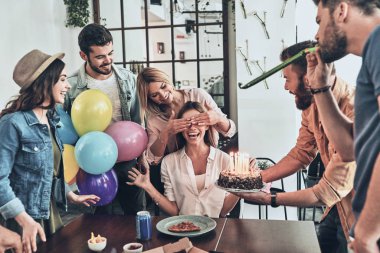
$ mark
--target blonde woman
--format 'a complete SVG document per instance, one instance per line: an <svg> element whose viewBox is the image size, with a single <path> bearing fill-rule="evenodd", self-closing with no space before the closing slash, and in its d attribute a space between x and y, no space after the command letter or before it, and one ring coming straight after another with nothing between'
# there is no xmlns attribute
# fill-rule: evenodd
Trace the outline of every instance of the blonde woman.
<svg viewBox="0 0 380 253"><path fill-rule="evenodd" d="M232 137L236 131L236 127L233 121L229 119L222 112L209 94L204 90L200 88L194 88L179 90L175 89L168 76L161 70L149 67L142 70L137 79L137 86L141 108L140 114L142 119L146 118L146 122L149 139L147 151L147 159L150 164L158 164L164 155L175 151L179 149L175 136L186 129L192 124L202 126L213 126L210 137L212 146L216 147L219 137L219 133L227 137ZM208 110L190 118L184 118L176 119L178 112L187 101L193 101L198 102Z"/></svg>

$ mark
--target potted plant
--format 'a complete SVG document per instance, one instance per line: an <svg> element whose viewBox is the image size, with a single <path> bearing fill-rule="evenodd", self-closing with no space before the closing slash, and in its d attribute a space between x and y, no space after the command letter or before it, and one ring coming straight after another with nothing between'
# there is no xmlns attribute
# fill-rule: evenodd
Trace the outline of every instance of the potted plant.
<svg viewBox="0 0 380 253"><path fill-rule="evenodd" d="M64 4L66 5L67 9L67 14L66 27L83 27L88 23L90 15L89 6L88 0L64 0Z"/></svg>

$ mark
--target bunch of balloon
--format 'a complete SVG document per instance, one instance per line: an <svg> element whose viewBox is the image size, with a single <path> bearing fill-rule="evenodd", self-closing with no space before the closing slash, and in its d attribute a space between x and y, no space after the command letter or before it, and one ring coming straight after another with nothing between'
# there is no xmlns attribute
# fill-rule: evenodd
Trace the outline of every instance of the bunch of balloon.
<svg viewBox="0 0 380 253"><path fill-rule="evenodd" d="M148 142L148 137L146 132L144 128L140 125L136 123L129 121L120 121L112 124L104 131L111 136L117 145L118 153L117 162L125 161L129 161L135 159L141 155L146 149Z"/></svg>
<svg viewBox="0 0 380 253"><path fill-rule="evenodd" d="M74 155L77 162L80 168L76 177L76 181L80 194L86 195L89 194L94 194L100 197L100 201L95 206L105 205L111 202L116 195L118 185L116 175L112 168L116 162L118 155L118 149L116 143L110 136L103 132L111 122L112 116L112 103L106 94L98 90L86 90L79 95L74 101L71 111L73 126L80 137L75 146Z"/></svg>

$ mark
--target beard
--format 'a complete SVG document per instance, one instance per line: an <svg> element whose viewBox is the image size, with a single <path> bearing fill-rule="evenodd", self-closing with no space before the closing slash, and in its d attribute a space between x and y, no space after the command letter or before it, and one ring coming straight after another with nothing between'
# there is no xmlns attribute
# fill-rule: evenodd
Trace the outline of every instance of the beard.
<svg viewBox="0 0 380 253"><path fill-rule="evenodd" d="M109 68L109 70L102 70L101 67L107 66L111 66L112 62L108 64L104 64L99 66L100 67L95 66L90 59L89 57L88 59L88 63L91 69L95 72L99 74L105 75L109 75L112 71L112 68Z"/></svg>
<svg viewBox="0 0 380 253"><path fill-rule="evenodd" d="M320 52L322 60L326 63L330 63L332 62L340 59L347 55L347 38L346 34L342 31L338 29L334 20L332 18L332 23L326 28L325 37L326 38L324 42L323 43L319 43L320 48Z"/></svg>
<svg viewBox="0 0 380 253"><path fill-rule="evenodd" d="M301 77L299 81L300 82L297 90L295 93L295 99L296 107L300 110L305 110L310 107L311 104L313 100L313 96L310 91L311 90L307 90L305 84L302 79Z"/></svg>
<svg viewBox="0 0 380 253"><path fill-rule="evenodd" d="M302 110L302 111L305 110L310 107L310 106L312 102L312 96L300 96L296 95L295 100L296 105L297 109Z"/></svg>

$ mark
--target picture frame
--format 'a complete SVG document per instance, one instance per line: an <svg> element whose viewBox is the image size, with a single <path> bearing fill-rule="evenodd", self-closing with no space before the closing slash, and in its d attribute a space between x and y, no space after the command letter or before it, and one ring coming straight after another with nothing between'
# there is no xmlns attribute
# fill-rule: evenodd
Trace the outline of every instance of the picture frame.
<svg viewBox="0 0 380 253"><path fill-rule="evenodd" d="M180 59L182 63L184 63L185 57L185 51L179 51L179 61Z"/></svg>
<svg viewBox="0 0 380 253"><path fill-rule="evenodd" d="M165 49L164 44L163 42L157 42L157 53L159 54L163 54L165 53Z"/></svg>
<svg viewBox="0 0 380 253"><path fill-rule="evenodd" d="M162 5L162 0L150 0L150 4L153 5Z"/></svg>

